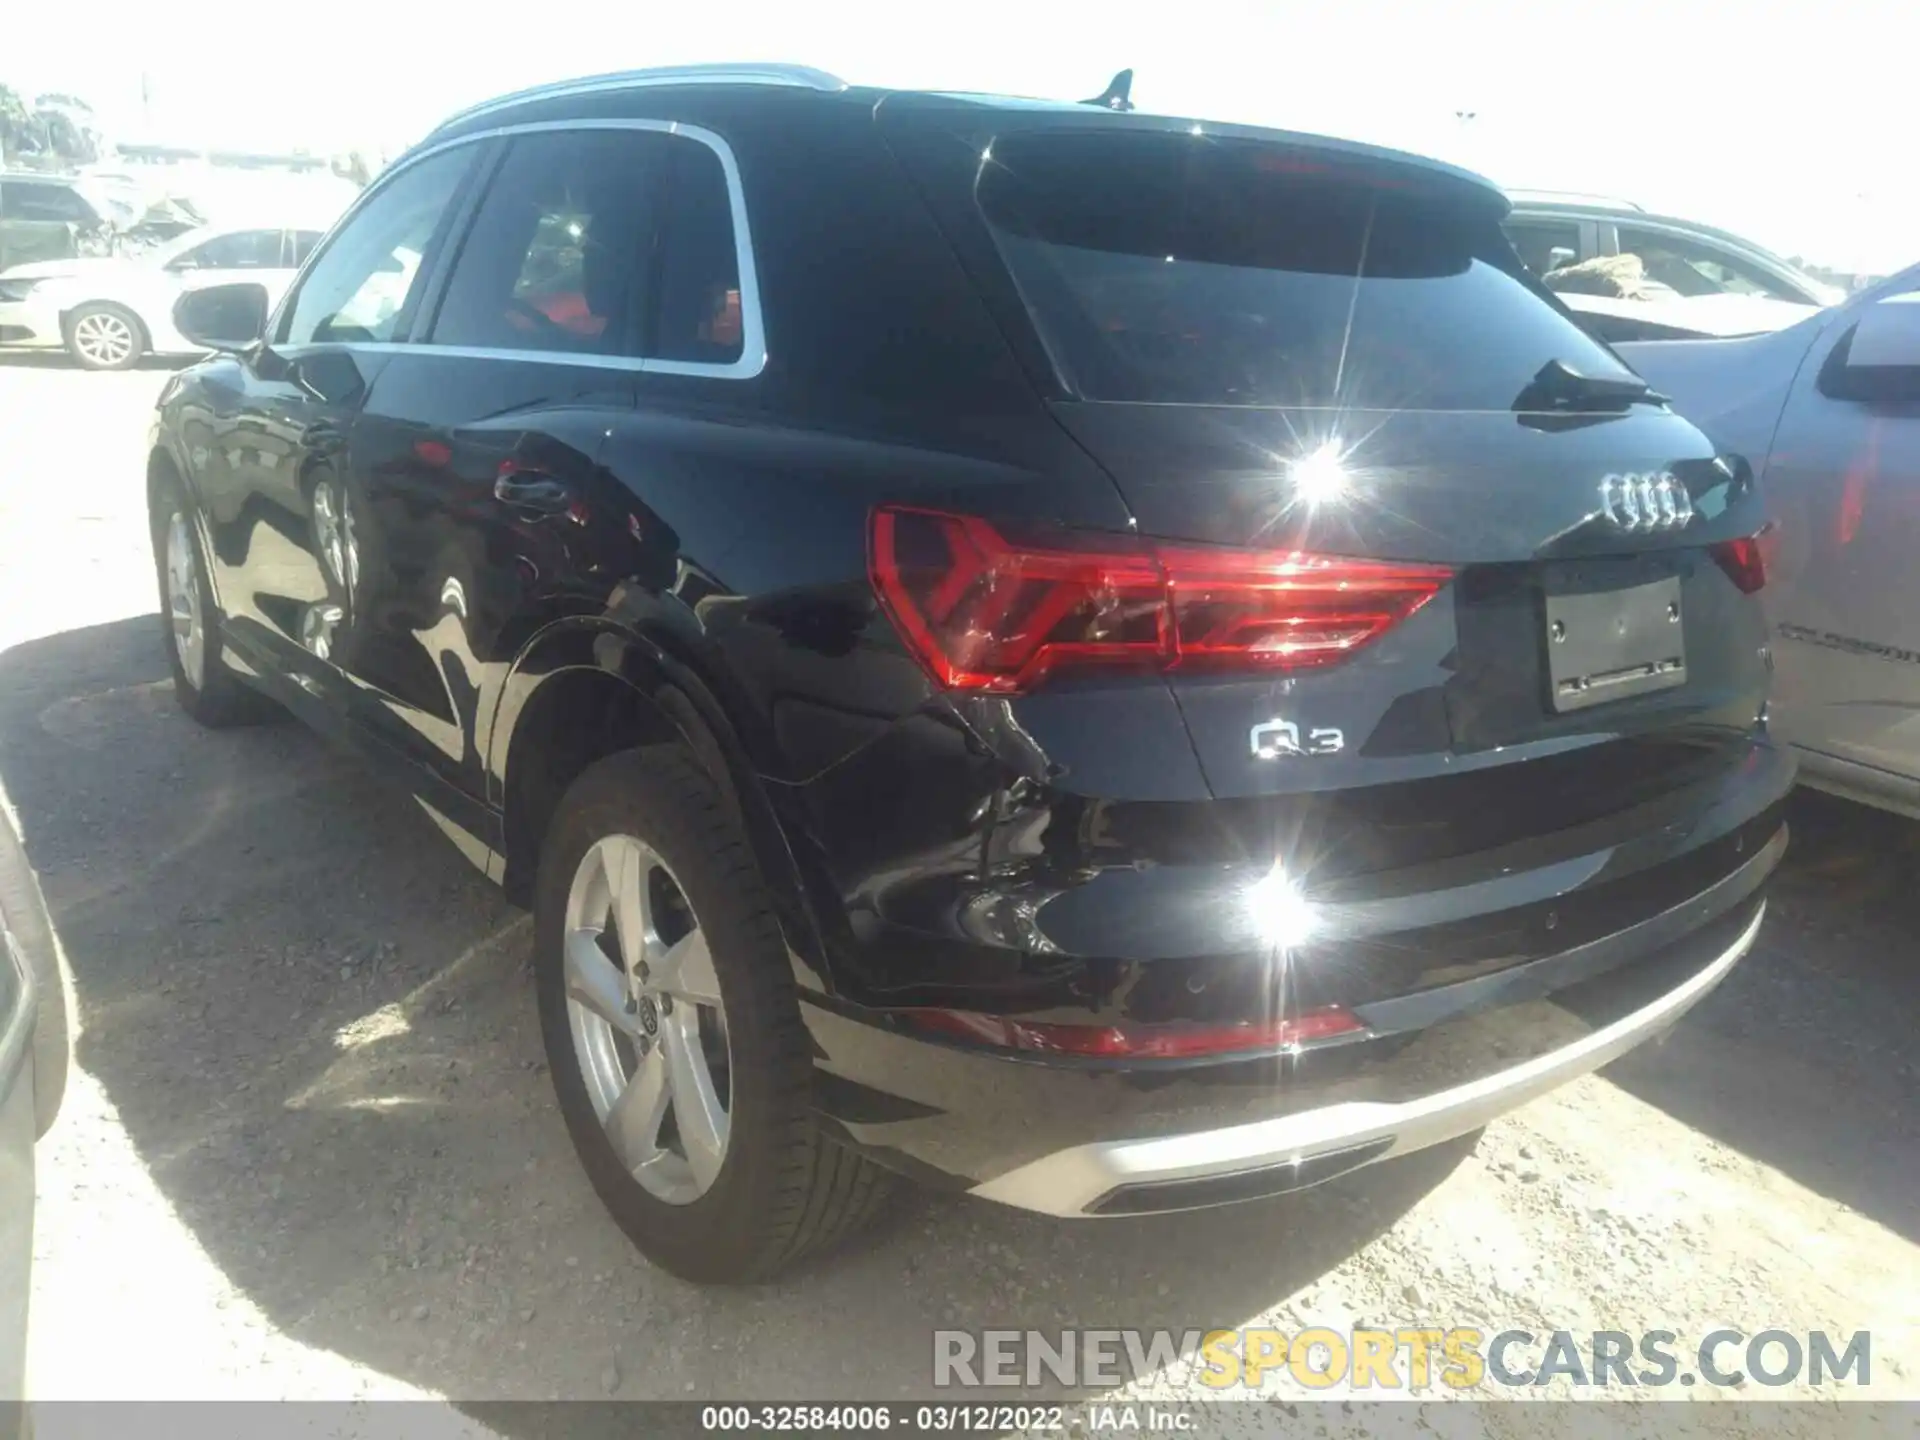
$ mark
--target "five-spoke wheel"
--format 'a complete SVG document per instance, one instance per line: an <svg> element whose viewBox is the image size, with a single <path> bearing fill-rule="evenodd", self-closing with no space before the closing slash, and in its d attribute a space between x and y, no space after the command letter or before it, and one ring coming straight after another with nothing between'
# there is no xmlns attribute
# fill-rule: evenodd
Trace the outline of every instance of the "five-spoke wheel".
<svg viewBox="0 0 1920 1440"><path fill-rule="evenodd" d="M685 1204L710 1188L726 1155L730 1124L730 1056L725 1011L706 935L673 874L650 846L629 835L613 835L590 847L576 869L567 904L564 960L569 1016L575 1054L592 1103L615 1151L643 1188L667 1203Z"/></svg>
<svg viewBox="0 0 1920 1440"><path fill-rule="evenodd" d="M561 797L544 832L535 896L536 980L544 1041L557 1099L587 1174L611 1214L651 1259L685 1277L707 1281L757 1280L843 1235L874 1212L888 1191L888 1175L823 1127L815 1101L814 1048L802 1015L790 950L735 802L685 746L659 745L613 754L584 768Z"/></svg>

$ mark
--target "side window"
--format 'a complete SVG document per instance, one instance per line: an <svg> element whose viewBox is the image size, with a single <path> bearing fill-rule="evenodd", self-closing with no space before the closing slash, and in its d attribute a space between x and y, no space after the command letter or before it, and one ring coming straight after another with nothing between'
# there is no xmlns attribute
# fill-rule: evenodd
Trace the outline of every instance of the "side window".
<svg viewBox="0 0 1920 1440"><path fill-rule="evenodd" d="M658 262L659 287L649 359L727 365L742 358L744 334L739 258L728 184L720 158L709 146L678 136L671 143L672 166L670 200L661 235Z"/></svg>
<svg viewBox="0 0 1920 1440"><path fill-rule="evenodd" d="M1504 228L1522 263L1537 277L1580 260L1580 231L1578 222L1533 218L1516 218L1508 221Z"/></svg>
<svg viewBox="0 0 1920 1440"><path fill-rule="evenodd" d="M277 268L280 262L280 232L276 230L256 230L231 233L213 238L183 253L174 260L170 268L179 270L202 269L248 269Z"/></svg>
<svg viewBox="0 0 1920 1440"><path fill-rule="evenodd" d="M294 345L321 342L382 342L391 340L436 228L449 207L478 149L472 145L459 145L409 165L371 193L316 260L284 314L277 337L278 343Z"/></svg>
<svg viewBox="0 0 1920 1440"><path fill-rule="evenodd" d="M1688 237L1622 226L1618 232L1620 253L1639 257L1646 282L1681 296L1735 294L1796 301L1802 299L1763 270L1718 247Z"/></svg>
<svg viewBox="0 0 1920 1440"><path fill-rule="evenodd" d="M309 230L287 231L288 250L285 268L297 268L305 263L308 257L323 237L322 232Z"/></svg>
<svg viewBox="0 0 1920 1440"><path fill-rule="evenodd" d="M70 223L87 226L97 223L97 218L87 204L69 186L15 181L9 184L7 198L7 218L28 221Z"/></svg>
<svg viewBox="0 0 1920 1440"><path fill-rule="evenodd" d="M449 346L635 356L645 325L646 291L658 225L656 198L666 135L652 130L607 129L535 134L515 139L479 208L454 266L428 343Z"/></svg>

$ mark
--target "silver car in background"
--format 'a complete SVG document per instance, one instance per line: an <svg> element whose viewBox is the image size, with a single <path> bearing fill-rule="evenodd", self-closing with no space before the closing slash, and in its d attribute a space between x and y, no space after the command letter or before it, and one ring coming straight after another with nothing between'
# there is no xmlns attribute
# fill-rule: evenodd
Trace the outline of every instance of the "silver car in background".
<svg viewBox="0 0 1920 1440"><path fill-rule="evenodd" d="M1775 632L1776 678L1769 718L1775 733L1797 747L1804 784L1920 817L1920 265L1786 329L1747 338L1621 344L1620 354L1718 444L1753 461L1773 522L1768 584L1762 593Z"/></svg>

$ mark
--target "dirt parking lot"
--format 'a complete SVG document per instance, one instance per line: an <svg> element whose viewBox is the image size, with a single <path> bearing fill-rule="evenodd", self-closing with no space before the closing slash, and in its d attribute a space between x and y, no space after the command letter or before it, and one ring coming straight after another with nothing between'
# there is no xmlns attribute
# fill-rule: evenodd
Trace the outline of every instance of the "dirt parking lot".
<svg viewBox="0 0 1920 1440"><path fill-rule="evenodd" d="M1208 1214L1068 1225L965 1200L910 1197L877 1233L773 1287L702 1292L645 1266L601 1212L572 1159L544 1074L527 971L528 927L409 804L293 724L215 735L195 729L169 698L144 530L141 466L150 404L167 373L83 374L54 361L0 358L0 773L18 808L71 964L81 1034L64 1116L43 1146L30 1384L40 1398L444 1395L466 1400L565 1397L892 1397L927 1393L935 1327L1479 1325L1489 1330L1872 1331L1872 1398L1920 1397L1920 826L1812 797L1796 804L1794 849L1757 951L1668 1039L1493 1126L1479 1141L1405 1159L1289 1199ZM1172 1370L1137 1388L1142 1394L1204 1393ZM1807 1397L1806 1385L1760 1390L1751 1382L1732 1394ZM1270 1396L1306 1394L1278 1371Z"/></svg>

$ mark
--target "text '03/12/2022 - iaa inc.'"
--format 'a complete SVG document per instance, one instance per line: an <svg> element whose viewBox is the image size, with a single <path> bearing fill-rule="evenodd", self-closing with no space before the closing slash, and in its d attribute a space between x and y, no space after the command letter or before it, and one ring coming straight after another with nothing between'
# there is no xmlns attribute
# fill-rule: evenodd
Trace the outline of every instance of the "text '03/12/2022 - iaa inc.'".
<svg viewBox="0 0 1920 1440"><path fill-rule="evenodd" d="M1449 167L1334 140L1091 109L849 87L811 70L763 67L639 73L514 95L454 118L369 186L272 312L245 287L210 287L179 306L182 327L220 350L168 382L148 464L156 559L178 697L208 725L286 708L382 765L486 873L533 910L540 1016L558 1099L582 1162L608 1209L654 1261L703 1281L759 1278L858 1226L900 1176L1065 1217L1141 1214L1276 1194L1463 1131L1665 1028L1733 966L1758 927L1792 767L1768 739L1759 508L1746 462L1715 449L1541 292L1502 238L1500 192Z"/></svg>

